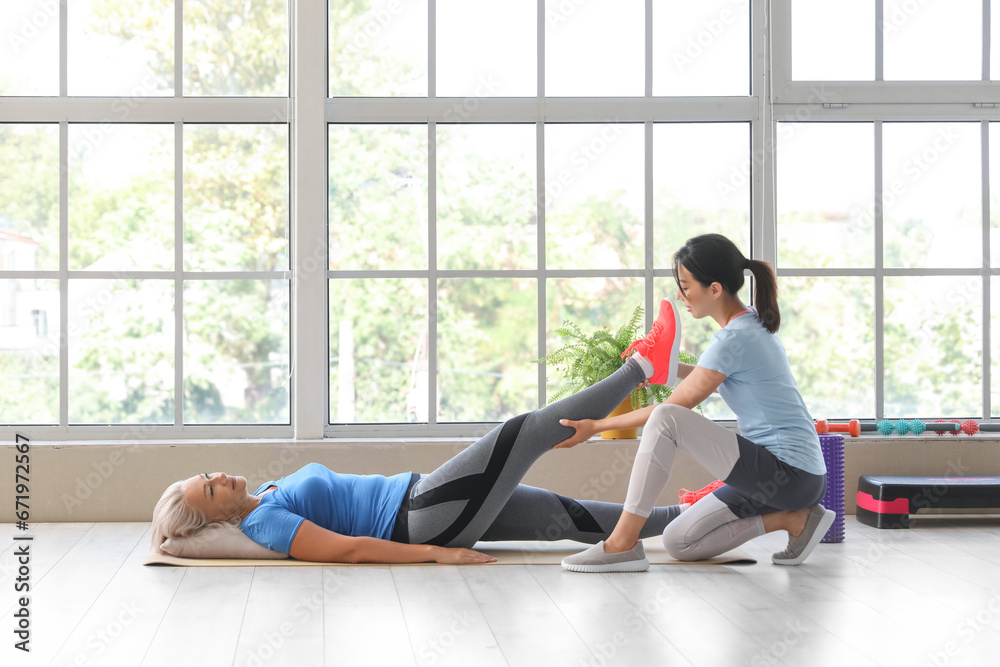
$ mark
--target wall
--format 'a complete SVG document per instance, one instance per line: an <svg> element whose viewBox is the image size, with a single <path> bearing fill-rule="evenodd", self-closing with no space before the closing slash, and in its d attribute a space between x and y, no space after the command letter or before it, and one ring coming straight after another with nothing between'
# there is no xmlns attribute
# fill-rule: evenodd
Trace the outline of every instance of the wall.
<svg viewBox="0 0 1000 667"><path fill-rule="evenodd" d="M29 522L149 521L154 504L168 483L203 472L221 471L247 476L251 488L290 473L315 460L339 472L392 474L412 470L428 472L466 446L470 439L419 441L402 439L363 440L283 441L183 442L103 443L30 443ZM854 512L858 476L864 474L905 474L939 476L973 475L1000 475L1000 439L978 436L904 437L847 439L845 443L845 494L847 514ZM621 502L624 498L636 446L636 440L609 441L595 440L572 449L551 451L537 462L524 481L571 497ZM678 488L698 489L715 479L682 452L677 459L672 478L660 500L661 504L676 504ZM0 445L4 474L0 480L0 522L14 522L14 444Z"/></svg>

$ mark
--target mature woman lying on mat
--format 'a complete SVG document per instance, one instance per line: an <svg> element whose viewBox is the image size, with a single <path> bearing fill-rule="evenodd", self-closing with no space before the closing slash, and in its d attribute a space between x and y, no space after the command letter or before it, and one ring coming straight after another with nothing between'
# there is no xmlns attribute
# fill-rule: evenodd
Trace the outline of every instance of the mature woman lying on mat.
<svg viewBox="0 0 1000 667"><path fill-rule="evenodd" d="M170 485L158 502L153 515L153 548L157 550L166 538L186 536L215 521L238 525L254 542L301 560L328 562L406 563L435 561L441 563L487 563L496 559L468 548L480 541L570 539L593 544L608 537L622 512L622 504L570 499L546 490L520 484L522 477L540 456L576 433L575 428L559 424L560 419L597 419L605 417L636 387L648 379L637 359L630 359L618 371L599 383L544 408L512 418L427 475L405 473L387 477L379 475L339 475L314 462L278 481L267 482L250 495L245 478L218 473L198 475ZM686 506L654 507L641 532L642 537L658 535Z"/></svg>

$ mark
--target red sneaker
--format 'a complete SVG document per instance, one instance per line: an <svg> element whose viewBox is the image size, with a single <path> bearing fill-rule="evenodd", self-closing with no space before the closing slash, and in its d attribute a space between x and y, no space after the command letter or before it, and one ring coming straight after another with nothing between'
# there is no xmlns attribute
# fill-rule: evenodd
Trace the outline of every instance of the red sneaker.
<svg viewBox="0 0 1000 667"><path fill-rule="evenodd" d="M679 489L679 502L692 505L715 490L725 485L723 481L717 480L697 491L690 491L684 488Z"/></svg>
<svg viewBox="0 0 1000 667"><path fill-rule="evenodd" d="M633 351L638 353L651 362L654 368L653 374L648 380L653 384L672 386L676 384L679 359L679 345L681 334L681 325L678 312L666 298L661 301L659 314L651 329L645 338L633 342L621 355L625 359Z"/></svg>

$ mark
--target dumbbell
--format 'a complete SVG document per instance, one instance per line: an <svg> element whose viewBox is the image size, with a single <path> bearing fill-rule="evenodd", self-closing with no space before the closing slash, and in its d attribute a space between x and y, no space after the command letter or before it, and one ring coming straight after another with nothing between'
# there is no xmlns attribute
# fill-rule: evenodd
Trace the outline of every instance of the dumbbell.
<svg viewBox="0 0 1000 667"><path fill-rule="evenodd" d="M832 424L826 419L816 420L816 427L817 433L822 434L833 432L843 432L848 433L854 437L860 436L861 428L860 421L856 419L851 420L845 424Z"/></svg>

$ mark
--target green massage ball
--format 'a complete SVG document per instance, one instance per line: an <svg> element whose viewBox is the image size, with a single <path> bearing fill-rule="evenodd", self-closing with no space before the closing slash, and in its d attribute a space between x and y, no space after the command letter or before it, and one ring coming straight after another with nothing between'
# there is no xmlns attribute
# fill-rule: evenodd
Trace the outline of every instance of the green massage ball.
<svg viewBox="0 0 1000 667"><path fill-rule="evenodd" d="M894 429L894 425L892 421L887 419L884 419L877 422L876 428L882 435L887 436L892 434Z"/></svg>
<svg viewBox="0 0 1000 667"><path fill-rule="evenodd" d="M910 422L909 427L910 430L913 434L918 435L922 434L926 429L926 425L921 419L915 419Z"/></svg>
<svg viewBox="0 0 1000 667"><path fill-rule="evenodd" d="M910 428L910 424L906 419L901 419L895 422L895 429L900 435L904 435L909 432Z"/></svg>

